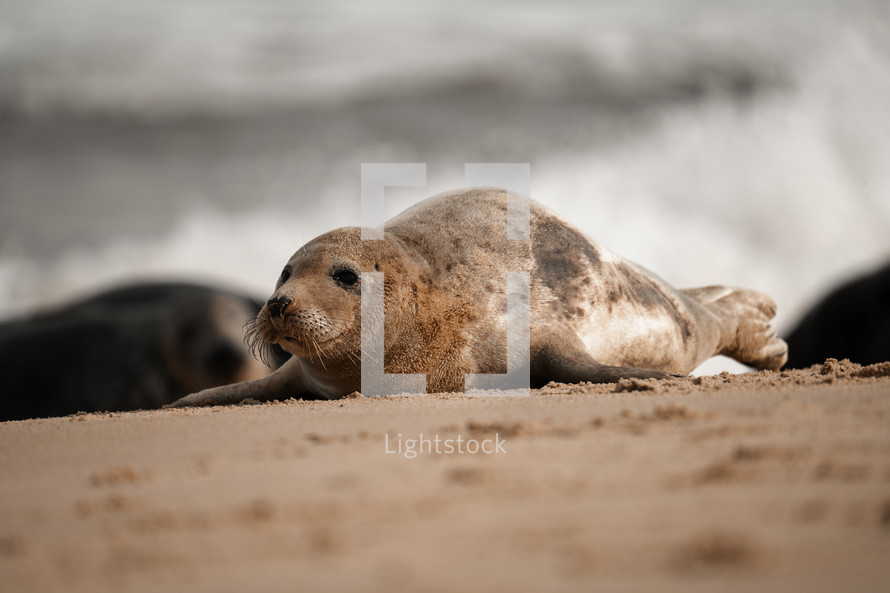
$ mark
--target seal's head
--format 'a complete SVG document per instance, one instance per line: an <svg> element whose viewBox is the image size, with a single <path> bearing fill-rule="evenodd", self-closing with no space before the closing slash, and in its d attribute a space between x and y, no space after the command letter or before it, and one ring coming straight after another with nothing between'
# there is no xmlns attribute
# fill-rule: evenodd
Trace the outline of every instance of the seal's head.
<svg viewBox="0 0 890 593"><path fill-rule="evenodd" d="M408 311L415 311L423 271L407 245L387 234L381 241L362 241L360 228L346 227L324 234L301 247L285 265L276 285L275 291L248 329L248 342L253 351L262 357L270 344L276 344L301 359L324 366L330 363L359 365L361 354L361 272L383 272L386 280L385 302L398 301L399 307L386 307L386 338L395 337L400 333L397 329L407 323L398 313L405 309L404 304L413 299L415 303Z"/></svg>

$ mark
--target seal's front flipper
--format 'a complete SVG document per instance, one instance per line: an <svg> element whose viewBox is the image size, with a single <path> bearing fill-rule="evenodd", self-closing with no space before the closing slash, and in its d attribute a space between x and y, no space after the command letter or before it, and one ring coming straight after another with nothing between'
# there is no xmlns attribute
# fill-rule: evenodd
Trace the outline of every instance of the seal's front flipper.
<svg viewBox="0 0 890 593"><path fill-rule="evenodd" d="M224 405L236 404L247 398L262 400L270 399L264 393L260 386L250 385L262 381L258 380L242 383L237 383L213 388L190 394L162 407L167 408L173 408L197 406Z"/></svg>
<svg viewBox="0 0 890 593"><path fill-rule="evenodd" d="M684 376L658 370L604 365L597 362L585 352L569 347L548 346L536 352L531 361L531 382L533 386L541 387L551 381L566 383L592 382L597 383L612 383L624 378L655 379L675 378Z"/></svg>
<svg viewBox="0 0 890 593"><path fill-rule="evenodd" d="M273 373L259 379L217 387L190 394L164 406L164 408L171 408L195 406L224 405L236 404L248 398L260 401L267 401L292 397L306 397L306 390L302 378L301 366L299 358L293 357Z"/></svg>

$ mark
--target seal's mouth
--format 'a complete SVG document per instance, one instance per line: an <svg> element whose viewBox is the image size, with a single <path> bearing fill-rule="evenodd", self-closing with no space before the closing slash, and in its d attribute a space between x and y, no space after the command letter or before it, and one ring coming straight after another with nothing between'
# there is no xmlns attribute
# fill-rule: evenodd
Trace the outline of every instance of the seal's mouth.
<svg viewBox="0 0 890 593"><path fill-rule="evenodd" d="M281 335L277 336L277 343L286 342L291 344L303 346L318 345L322 345L334 341L342 335L342 332L339 333L322 337L315 336L293 335Z"/></svg>
<svg viewBox="0 0 890 593"><path fill-rule="evenodd" d="M345 332L345 325L332 320L327 316L314 311L300 311L277 318L271 318L265 333L264 338L271 342L285 343L297 346L314 348L334 341Z"/></svg>
<svg viewBox="0 0 890 593"><path fill-rule="evenodd" d="M271 345L276 344L292 355L313 359L323 359L329 356L330 348L336 349L336 345L354 322L350 316L339 317L317 309L305 309L292 311L273 316L264 309L256 318L247 324L247 335L245 339L252 353L268 364L267 359L270 359Z"/></svg>

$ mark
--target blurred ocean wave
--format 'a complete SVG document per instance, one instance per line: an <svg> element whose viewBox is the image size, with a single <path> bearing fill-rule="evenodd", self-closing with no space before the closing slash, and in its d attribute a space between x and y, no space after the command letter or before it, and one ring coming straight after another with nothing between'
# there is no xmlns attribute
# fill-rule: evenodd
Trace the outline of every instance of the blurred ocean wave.
<svg viewBox="0 0 890 593"><path fill-rule="evenodd" d="M11 315L92 291L98 286L129 278L197 276L267 294L282 263L299 245L331 227L359 223L359 171L361 162L428 162L429 187L388 192L389 213L440 190L461 186L463 162L531 162L533 198L562 213L598 241L682 286L720 282L752 286L777 296L782 324L787 324L828 285L890 256L890 54L889 9L871 2L597 2L393 3L327 2L14 2L2 0L0 12L0 315Z"/></svg>
<svg viewBox="0 0 890 593"><path fill-rule="evenodd" d="M836 12L846 16L850 3L745 3L744 8L725 3L647 1L618 6L609 2L562 1L543 4L529 1L481 3L462 0L444 3L427 0L368 4L354 0L338 0L322 3L286 0L165 2L86 0L73 4L60 0L27 3L0 1L0 103L4 110L32 115L101 113L146 118L182 115L232 115L311 105L331 106L464 86L500 85L547 100L572 97L635 103L655 96L696 94L711 88L728 87L747 92L764 73L820 37L816 28L831 24ZM762 31L765 17L770 31Z"/></svg>

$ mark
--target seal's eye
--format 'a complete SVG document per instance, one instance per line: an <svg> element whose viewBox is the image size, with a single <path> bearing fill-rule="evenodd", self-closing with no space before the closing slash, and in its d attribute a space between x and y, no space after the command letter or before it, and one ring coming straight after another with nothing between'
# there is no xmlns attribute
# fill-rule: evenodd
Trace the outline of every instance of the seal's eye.
<svg viewBox="0 0 890 593"><path fill-rule="evenodd" d="M350 287L356 284L358 280L357 274L350 270L337 270L332 274L332 278L337 282L346 287Z"/></svg>
<svg viewBox="0 0 890 593"><path fill-rule="evenodd" d="M279 285L284 284L291 276L291 268L288 266L283 269L283 270L279 279Z"/></svg>

